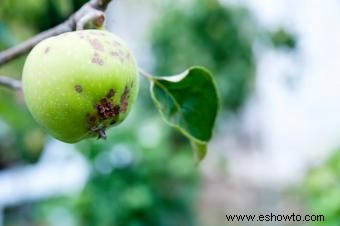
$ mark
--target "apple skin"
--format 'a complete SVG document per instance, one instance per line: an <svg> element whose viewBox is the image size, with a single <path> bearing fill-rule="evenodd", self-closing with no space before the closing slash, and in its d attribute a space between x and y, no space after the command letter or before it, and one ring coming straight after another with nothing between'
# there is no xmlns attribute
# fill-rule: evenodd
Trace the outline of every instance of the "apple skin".
<svg viewBox="0 0 340 226"><path fill-rule="evenodd" d="M86 138L98 136L105 139L105 130L123 121L128 114L137 96L139 85L138 67L130 50L122 40L109 32L100 30L84 30L65 33L61 35L45 39L32 49L26 60L23 71L23 90L27 106L36 121L45 128L51 135L60 140L69 143L74 143Z"/></svg>

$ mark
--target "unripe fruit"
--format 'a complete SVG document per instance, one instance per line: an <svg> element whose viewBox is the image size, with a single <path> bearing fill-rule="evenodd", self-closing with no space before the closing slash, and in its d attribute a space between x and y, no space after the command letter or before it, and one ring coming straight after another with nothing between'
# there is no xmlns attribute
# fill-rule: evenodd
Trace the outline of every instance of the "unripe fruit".
<svg viewBox="0 0 340 226"><path fill-rule="evenodd" d="M105 137L105 129L118 124L125 119L136 98L139 85L138 71L135 60L127 46L117 37L107 31L91 30L84 30L67 33L47 39L39 43L30 53L25 63L23 71L23 91L28 108L37 122L47 129L50 134L62 141L72 143L94 136Z"/></svg>

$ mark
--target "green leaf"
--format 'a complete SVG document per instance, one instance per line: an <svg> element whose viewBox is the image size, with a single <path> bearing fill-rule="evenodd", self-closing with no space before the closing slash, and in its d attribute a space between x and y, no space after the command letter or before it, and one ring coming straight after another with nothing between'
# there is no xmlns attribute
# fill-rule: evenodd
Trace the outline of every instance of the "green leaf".
<svg viewBox="0 0 340 226"><path fill-rule="evenodd" d="M198 164L206 155L207 153L207 142L199 142L192 140L191 141L191 145L194 151L195 159Z"/></svg>
<svg viewBox="0 0 340 226"><path fill-rule="evenodd" d="M149 77L151 84L151 96L157 108L164 119L169 125L177 129L190 140L194 150L198 162L203 159L207 151L207 142L211 139L217 113L218 109L218 96L215 82L210 72L206 68L196 66L191 68L180 74L171 76L159 77Z"/></svg>

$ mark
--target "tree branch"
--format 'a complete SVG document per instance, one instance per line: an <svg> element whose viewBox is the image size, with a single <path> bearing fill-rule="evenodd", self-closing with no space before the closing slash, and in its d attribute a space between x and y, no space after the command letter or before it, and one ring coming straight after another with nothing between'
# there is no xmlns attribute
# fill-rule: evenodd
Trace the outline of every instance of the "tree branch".
<svg viewBox="0 0 340 226"><path fill-rule="evenodd" d="M20 80L13 79L8 77L2 76L0 76L0 86L2 86L13 89L20 90L22 86Z"/></svg>
<svg viewBox="0 0 340 226"><path fill-rule="evenodd" d="M10 61L15 59L20 56L29 51L37 44L41 41L49 37L53 36L73 30L70 26L71 24L68 20L63 23L55 27L41 33L35 36L30 39L19 44L2 52L0 52L0 66L9 62Z"/></svg>
<svg viewBox="0 0 340 226"><path fill-rule="evenodd" d="M104 22L103 12L107 7L112 0L91 0L83 5L78 11L73 14L64 22L52 28L37 35L26 41L25 41L18 45L8 49L0 52L0 66L20 56L29 51L37 44L41 41L49 37L57 35L77 29L82 29L87 22L94 21L95 24L99 26Z"/></svg>

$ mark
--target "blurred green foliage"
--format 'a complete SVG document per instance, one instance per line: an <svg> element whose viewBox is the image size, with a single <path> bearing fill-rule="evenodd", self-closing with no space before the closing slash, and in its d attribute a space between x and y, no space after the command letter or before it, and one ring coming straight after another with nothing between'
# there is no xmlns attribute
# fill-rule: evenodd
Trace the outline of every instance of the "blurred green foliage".
<svg viewBox="0 0 340 226"><path fill-rule="evenodd" d="M305 184L307 189L307 198L310 210L313 214L318 215L323 214L325 219L324 223L323 221L314 222L314 226L338 226L340 221L340 151L337 151L328 161L319 166L315 168L310 172Z"/></svg>
<svg viewBox="0 0 340 226"><path fill-rule="evenodd" d="M87 1L85 0L27 0L23 1L19 0L2 0L0 10L0 21L5 24L9 27L13 28L13 26L23 26L27 29L32 30L35 32L42 31L50 28L60 23L67 18L70 14L76 10Z"/></svg>
<svg viewBox="0 0 340 226"><path fill-rule="evenodd" d="M272 43L276 47L285 47L289 49L294 49L296 46L296 40L294 36L285 30L281 28L275 31L270 34Z"/></svg>
<svg viewBox="0 0 340 226"><path fill-rule="evenodd" d="M21 94L17 97L13 97L13 95L0 90L1 95L0 96L0 169L1 169L20 163L29 162L33 162L37 160L44 145L44 139L45 135L42 129L38 128L26 108L23 104Z"/></svg>
<svg viewBox="0 0 340 226"><path fill-rule="evenodd" d="M39 157L44 145L45 135L42 129L38 127L25 106L22 93L20 92L15 93L11 90L1 87L0 90L0 169L10 167L11 165L22 164L29 162L35 162ZM21 68L23 64L23 58L19 58L19 59L7 64L0 68L0 74L11 75L20 74Z"/></svg>
<svg viewBox="0 0 340 226"><path fill-rule="evenodd" d="M77 211L79 218L80 225L85 226L99 225L100 226L110 225L143 226L185 226L196 225L195 199L197 195L197 174L188 148L180 148L175 152L168 147L169 143L163 140L163 144L159 147L147 150L144 148L140 154L140 159L135 159L136 155L128 157L131 162L123 161L124 155L128 155L129 146L119 146L108 152L102 152L104 148L96 149L102 151L95 161L98 165L98 161L107 161L107 166L109 166L110 157L104 155L111 155L111 164L116 163L112 171L100 172L94 172L89 182L77 203ZM120 158L120 163L114 159Z"/></svg>
<svg viewBox="0 0 340 226"><path fill-rule="evenodd" d="M231 111L236 111L241 107L251 90L255 72L255 61L252 49L252 45L256 32L256 27L248 11L243 8L225 7L220 4L218 0L198 0L189 2L185 7L180 4L176 5L169 1L165 1L164 11L151 35L153 51L155 55L155 74L164 75L174 74L183 71L192 65L202 65L209 69L216 78L222 100L222 108Z"/></svg>

